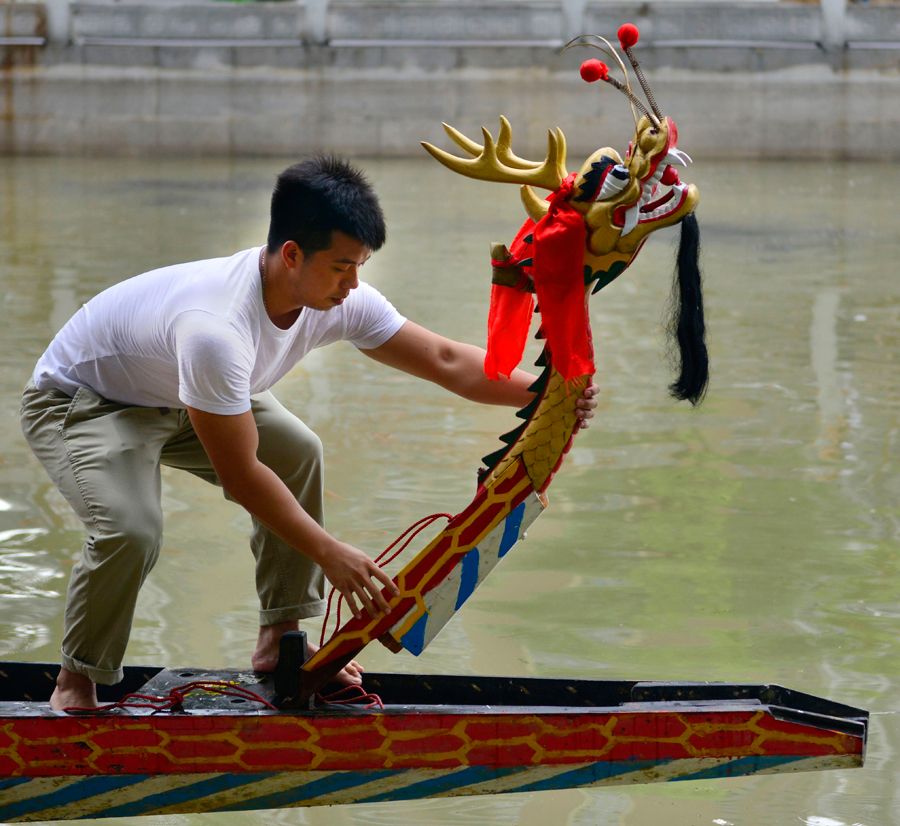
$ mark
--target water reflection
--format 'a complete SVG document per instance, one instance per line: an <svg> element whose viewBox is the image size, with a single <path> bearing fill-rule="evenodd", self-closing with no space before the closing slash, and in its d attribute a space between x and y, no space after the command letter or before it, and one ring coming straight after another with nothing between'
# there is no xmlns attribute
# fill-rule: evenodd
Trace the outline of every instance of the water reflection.
<svg viewBox="0 0 900 826"><path fill-rule="evenodd" d="M895 199L900 177L896 167L777 164L697 164L691 172L701 189L713 373L710 395L699 412L672 404L664 390L669 378L660 323L669 288L674 232L652 238L629 272L594 298L591 310L603 403L600 420L581 438L550 493L553 506L422 658L366 651L369 668L407 671L684 680L771 681L886 713L897 707L897 580L900 483L900 316ZM17 425L18 393L50 337L82 302L121 278L164 264L224 254L264 240L268 197L278 161L154 162L0 158L0 294L6 322L0 332L0 458L0 646L5 657L49 661L57 658L66 578L81 545L81 528L28 452ZM340 538L377 552L413 521L432 511L458 511L472 495L475 469L513 419L511 413L471 405L359 357L348 344L314 353L281 383L278 396L316 428L327 448L328 524ZM892 801L899 735L895 715L874 716L866 770L615 789L216 816L149 818L141 824L484 824L759 825L868 826L897 822ZM389 213L390 243L367 265L365 275L412 318L446 335L483 344L488 296L487 242L509 238L522 219L517 192L461 179L426 162L366 162ZM256 634L252 560L246 549L249 519L218 492L186 474L163 472L166 535L160 561L141 597L128 662L245 667Z"/></svg>

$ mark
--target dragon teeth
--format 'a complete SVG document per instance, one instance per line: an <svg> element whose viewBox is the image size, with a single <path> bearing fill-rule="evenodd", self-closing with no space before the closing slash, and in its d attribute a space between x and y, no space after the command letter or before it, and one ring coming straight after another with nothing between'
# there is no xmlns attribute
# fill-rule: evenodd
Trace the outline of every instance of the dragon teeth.
<svg viewBox="0 0 900 826"><path fill-rule="evenodd" d="M621 236L622 237L628 234L637 227L639 220L639 204L635 204L633 207L626 211L624 218L624 224Z"/></svg>
<svg viewBox="0 0 900 826"><path fill-rule="evenodd" d="M677 163L685 167L692 162L692 158L684 152L673 147L659 164L664 169L665 164L672 164Z"/></svg>

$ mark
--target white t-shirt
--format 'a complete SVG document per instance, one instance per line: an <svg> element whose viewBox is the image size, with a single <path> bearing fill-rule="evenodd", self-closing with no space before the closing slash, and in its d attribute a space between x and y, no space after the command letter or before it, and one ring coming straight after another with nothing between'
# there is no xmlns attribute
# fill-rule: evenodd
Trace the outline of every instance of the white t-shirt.
<svg viewBox="0 0 900 826"><path fill-rule="evenodd" d="M258 263L260 247L230 256L167 267L139 275L109 288L84 305L59 332L34 369L34 383L41 390L56 388L72 396L83 386L114 402L152 407L193 408L220 415L242 414L250 409L250 396L269 389L311 350L344 339L363 349L375 349L393 336L406 320L377 290L362 282L341 305L324 312L305 308L288 331L274 326L264 309Z"/></svg>

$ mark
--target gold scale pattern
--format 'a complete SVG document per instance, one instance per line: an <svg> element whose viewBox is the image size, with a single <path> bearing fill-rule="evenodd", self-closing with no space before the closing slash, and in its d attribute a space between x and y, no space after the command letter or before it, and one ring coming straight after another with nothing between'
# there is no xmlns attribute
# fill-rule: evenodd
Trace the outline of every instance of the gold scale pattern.
<svg viewBox="0 0 900 826"><path fill-rule="evenodd" d="M559 463L570 440L576 424L576 402L581 397L592 376L588 375L573 378L566 382L558 371L551 369L544 392L537 409L519 438L504 457L492 471L485 484L489 486L520 455L536 491L543 491Z"/></svg>

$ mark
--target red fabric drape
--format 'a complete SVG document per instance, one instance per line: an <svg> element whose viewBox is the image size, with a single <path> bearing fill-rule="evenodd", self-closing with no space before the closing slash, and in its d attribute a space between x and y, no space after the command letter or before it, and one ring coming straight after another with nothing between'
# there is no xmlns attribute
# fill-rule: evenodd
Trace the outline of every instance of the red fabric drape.
<svg viewBox="0 0 900 826"><path fill-rule="evenodd" d="M529 219L520 230L510 250L510 265L528 257L524 237L533 232L533 244L530 251L533 259L532 273L544 331L554 366L566 380L594 372L592 348L588 323L583 271L586 231L583 217L565 202L572 189L575 178L573 173L549 198L550 206L546 215L536 224ZM494 285L489 318L488 343L485 371L489 378L508 377L522 358L533 306L531 295L503 285Z"/></svg>
<svg viewBox="0 0 900 826"><path fill-rule="evenodd" d="M576 177L573 173L550 197L550 210L535 227L533 256L534 260L533 277L544 330L554 366L565 380L594 372L592 348L589 331L584 280L584 258L587 234L583 216L568 205L564 200L571 192Z"/></svg>

